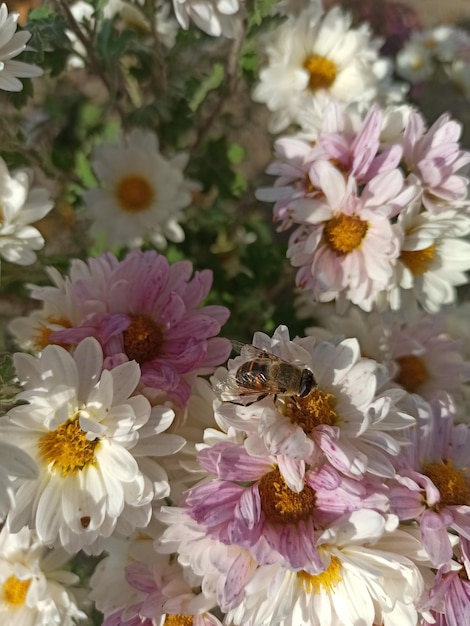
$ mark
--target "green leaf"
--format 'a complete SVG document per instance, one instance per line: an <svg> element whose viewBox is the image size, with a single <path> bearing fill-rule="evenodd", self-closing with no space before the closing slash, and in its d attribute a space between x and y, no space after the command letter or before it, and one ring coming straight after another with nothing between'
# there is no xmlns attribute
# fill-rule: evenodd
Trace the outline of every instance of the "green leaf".
<svg viewBox="0 0 470 626"><path fill-rule="evenodd" d="M107 65L114 63L122 57L128 50L132 41L135 37L135 33L128 29L121 32L117 32L113 25L112 21L108 19L103 19L97 39L97 50L100 57Z"/></svg>
<svg viewBox="0 0 470 626"><path fill-rule="evenodd" d="M231 143L228 148L228 153L227 153L229 161L233 164L240 164L243 160L245 156L245 151L242 145L235 143Z"/></svg>
<svg viewBox="0 0 470 626"><path fill-rule="evenodd" d="M277 0L255 0L253 4L253 11L249 19L249 26L250 30L253 26L260 26L263 21L269 16L274 5L277 4Z"/></svg>
<svg viewBox="0 0 470 626"><path fill-rule="evenodd" d="M214 63L211 73L203 79L189 103L189 108L194 112L196 111L205 99L209 91L215 90L222 84L225 73L223 63Z"/></svg>

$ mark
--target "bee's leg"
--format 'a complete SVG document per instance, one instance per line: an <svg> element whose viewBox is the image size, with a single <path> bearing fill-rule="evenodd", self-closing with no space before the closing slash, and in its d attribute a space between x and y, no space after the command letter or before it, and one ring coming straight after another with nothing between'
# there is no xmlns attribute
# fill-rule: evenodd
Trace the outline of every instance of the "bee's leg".
<svg viewBox="0 0 470 626"><path fill-rule="evenodd" d="M239 406L243 406L248 407L257 402L263 399L269 395L270 394L265 393L256 397L256 399L250 402L246 403L242 402L230 401L231 403Z"/></svg>

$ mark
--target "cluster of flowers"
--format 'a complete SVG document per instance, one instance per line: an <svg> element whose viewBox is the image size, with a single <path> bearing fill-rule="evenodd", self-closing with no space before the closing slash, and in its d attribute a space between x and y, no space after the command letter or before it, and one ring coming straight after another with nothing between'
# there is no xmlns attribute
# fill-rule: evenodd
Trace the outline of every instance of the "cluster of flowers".
<svg viewBox="0 0 470 626"><path fill-rule="evenodd" d="M0 586L2 624L71 625L87 618L91 599L109 626L249 626L464 626L470 612L470 337L467 307L436 315L445 304L456 303L455 287L465 283L470 257L467 181L460 171L470 158L459 144L461 125L443 115L428 130L423 115L400 102L404 88L391 82L391 63L383 60L367 26L351 29L351 18L337 7L327 12L316 1L299 10L295 2L283 1L275 9L288 17L267 39L268 68L263 69L252 96L272 110L271 130L276 133L294 122L302 130L276 141L277 161L267 170L278 177L273 187L257 191L260 199L274 203L274 218L282 231L294 227L287 255L298 271L298 316L317 319L305 337L291 339L287 326L279 326L271 337L259 331L224 368L232 343L219 335L230 313L224 306L204 305L213 283L210 270L194 271L191 261L169 262L160 252L139 249L145 241L160 249L185 237L179 222L197 184L183 178L187 154L163 158L156 135L135 130L95 149L91 162L99 187L84 192L84 203L109 246L135 248L120 259L109 251L89 260L72 259L67 275L48 267L52 286L29 285L30 295L42 308L10 322L10 331L23 351L13 356L20 389L15 406L0 418ZM1 225L0 254L6 261L27 265L45 242L32 224L53 208L46 190L32 187L28 170L10 171L0 160ZM175 18L186 29L191 18L206 34L235 36L243 8L237 0L174 0ZM40 69L9 60L24 50L29 33L16 33L16 16L0 6L0 89L21 89L19 77L39 75ZM104 555L89 581L89 600L78 601L71 590L82 582L69 568L69 560L81 550L86 555ZM107 17L139 12L137 4L119 0L102 7ZM165 4L157 4L162 37L169 34Z"/></svg>
<svg viewBox="0 0 470 626"><path fill-rule="evenodd" d="M466 283L465 271L470 268L470 244L464 239L470 231L470 216L467 200L467 179L458 173L470 160L470 154L459 147L461 125L444 114L428 129L422 114L408 106L391 106L384 110L374 104L364 116L353 108L323 97L310 111L299 134L276 140L276 160L267 171L277 176L274 186L258 190L257 195L261 200L274 202L274 219L282 230L296 226L289 239L288 256L293 266L298 267L297 286L309 290L315 302L336 301L340 309L352 302L368 312L373 308L414 309L417 302L430 312L437 312L445 304L456 302L455 286Z"/></svg>
<svg viewBox="0 0 470 626"><path fill-rule="evenodd" d="M439 69L443 70L450 81L460 88L468 99L470 95L470 72L468 66L468 62L470 58L470 38L468 32L460 28L445 25L413 33L410 39L403 47L397 55L396 64L397 70L401 77L414 84L430 80L434 77Z"/></svg>

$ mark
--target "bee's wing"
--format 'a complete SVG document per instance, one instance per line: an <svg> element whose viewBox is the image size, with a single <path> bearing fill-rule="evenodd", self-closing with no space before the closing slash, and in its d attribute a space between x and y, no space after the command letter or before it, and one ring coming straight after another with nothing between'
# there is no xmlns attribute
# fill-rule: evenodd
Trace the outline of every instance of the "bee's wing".
<svg viewBox="0 0 470 626"><path fill-rule="evenodd" d="M250 344L245 344L236 340L231 340L232 347L234 351L240 354L245 361L262 358L263 359L268 358L272 360L283 360L269 352L256 347Z"/></svg>
<svg viewBox="0 0 470 626"><path fill-rule="evenodd" d="M219 382L212 387L216 395L221 401L236 402L242 404L251 403L258 397L262 396L261 391L242 386L242 380L237 380L234 376L230 375L224 380Z"/></svg>

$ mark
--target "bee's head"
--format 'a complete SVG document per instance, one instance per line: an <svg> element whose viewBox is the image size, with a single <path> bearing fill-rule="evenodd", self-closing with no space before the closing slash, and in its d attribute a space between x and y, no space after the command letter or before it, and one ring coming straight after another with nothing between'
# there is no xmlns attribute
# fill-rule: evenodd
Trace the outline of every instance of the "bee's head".
<svg viewBox="0 0 470 626"><path fill-rule="evenodd" d="M304 369L301 377L300 386L299 397L304 397L308 395L314 386L316 386L316 382L313 374L309 369Z"/></svg>

